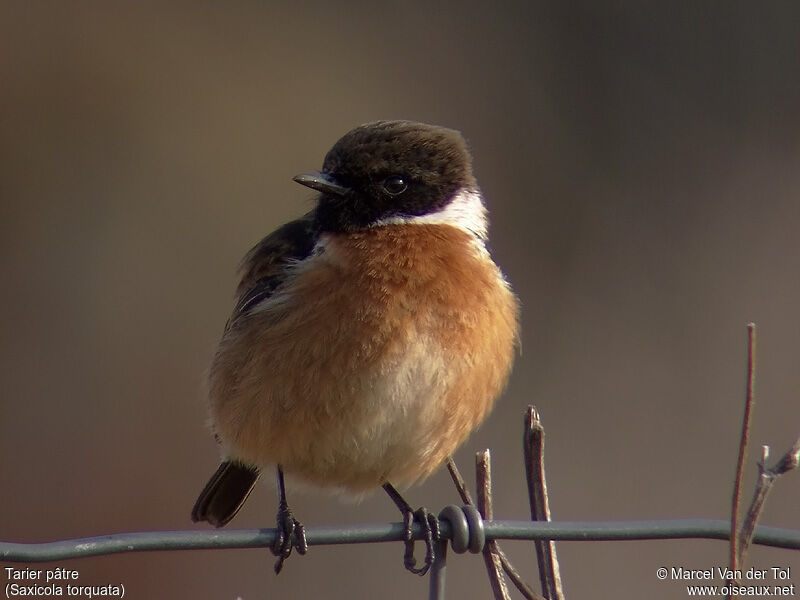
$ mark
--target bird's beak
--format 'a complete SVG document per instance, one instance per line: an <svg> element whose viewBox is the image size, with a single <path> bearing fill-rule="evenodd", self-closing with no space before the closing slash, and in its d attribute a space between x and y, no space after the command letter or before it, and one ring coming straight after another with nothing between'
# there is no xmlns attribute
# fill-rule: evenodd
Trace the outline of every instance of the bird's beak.
<svg viewBox="0 0 800 600"><path fill-rule="evenodd" d="M293 179L295 182L321 192L337 196L344 196L351 190L337 182L329 175L321 172L314 172L296 175Z"/></svg>

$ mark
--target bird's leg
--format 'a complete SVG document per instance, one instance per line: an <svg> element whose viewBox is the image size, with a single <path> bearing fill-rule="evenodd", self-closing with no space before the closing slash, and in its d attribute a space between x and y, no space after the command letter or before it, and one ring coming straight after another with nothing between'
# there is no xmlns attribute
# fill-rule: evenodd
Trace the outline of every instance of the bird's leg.
<svg viewBox="0 0 800 600"><path fill-rule="evenodd" d="M421 576L425 575L431 566L435 558L434 543L440 539L439 522L435 515L431 514L426 508L422 507L414 511L408 503L390 483L383 483L383 488L403 515L405 552L404 557L404 565L407 570ZM412 534L412 525L415 521L420 524L424 532L426 548L425 564L420 568L416 568L416 560L414 556L414 540Z"/></svg>
<svg viewBox="0 0 800 600"><path fill-rule="evenodd" d="M276 536L271 549L272 553L278 557L274 567L276 574L280 573L284 562L291 554L293 547L299 554L304 555L308 548L304 525L295 519L287 503L286 496L283 469L279 464L277 468L279 503L276 521L277 523Z"/></svg>

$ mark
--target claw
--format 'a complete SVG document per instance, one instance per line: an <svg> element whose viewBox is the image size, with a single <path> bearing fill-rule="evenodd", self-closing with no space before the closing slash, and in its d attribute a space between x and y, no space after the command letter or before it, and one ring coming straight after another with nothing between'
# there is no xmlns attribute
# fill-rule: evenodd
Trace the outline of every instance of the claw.
<svg viewBox="0 0 800 600"><path fill-rule="evenodd" d="M282 469L278 466L279 498L279 507L276 519L276 535L271 548L272 554L278 558L274 566L276 575L282 571L284 561L291 555L293 549L301 555L307 554L308 546L305 529L302 523L295 519L287 503L285 495L285 489Z"/></svg>
<svg viewBox="0 0 800 600"><path fill-rule="evenodd" d="M271 549L274 556L279 557L274 566L275 573L278 574L282 569L284 561L291 555L293 549L297 550L299 554L303 555L307 552L308 546L306 539L305 527L297 520L293 516L287 505L281 505L278 512L277 519L277 533Z"/></svg>
<svg viewBox="0 0 800 600"><path fill-rule="evenodd" d="M395 503L403 516L405 550L404 555L404 566L410 572L422 576L427 573L435 559L434 545L440 538L439 520L424 507L413 511L408 504L390 484L386 483L383 487ZM425 561L422 567L417 568L417 562L414 555L415 545L412 530L413 522L419 523L423 531L426 548Z"/></svg>
<svg viewBox="0 0 800 600"><path fill-rule="evenodd" d="M414 512L404 511L404 541L405 545L404 562L405 568L412 573L423 576L427 573L435 559L434 543L440 539L440 535L438 519L425 508L421 507ZM412 532L412 522L418 522L423 529L426 551L424 565L419 568L415 567L417 563L414 553L415 547Z"/></svg>

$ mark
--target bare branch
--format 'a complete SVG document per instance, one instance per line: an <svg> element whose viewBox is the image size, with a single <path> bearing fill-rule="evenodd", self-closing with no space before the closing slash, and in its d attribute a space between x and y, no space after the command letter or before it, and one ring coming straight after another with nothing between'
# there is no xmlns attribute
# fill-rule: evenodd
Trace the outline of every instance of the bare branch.
<svg viewBox="0 0 800 600"><path fill-rule="evenodd" d="M478 509L485 520L491 520L493 516L491 489L491 478L490 453L488 449L476 454L476 468ZM496 600L510 600L509 592L502 573L502 568L499 556L496 549L496 542L488 541L483 549L483 555L494 596Z"/></svg>
<svg viewBox="0 0 800 600"><path fill-rule="evenodd" d="M752 542L755 529L765 502L776 480L782 475L800 466L800 438L798 438L790 449L770 468L765 465L770 451L768 446L764 446L764 450L762 458L758 465L759 471L758 481L755 493L742 527L738 549L739 558L742 562Z"/></svg>
<svg viewBox="0 0 800 600"><path fill-rule="evenodd" d="M794 444L780 460L773 466L772 471L776 476L781 475L791 470L797 469L800 465L800 438L798 438Z"/></svg>
<svg viewBox="0 0 800 600"><path fill-rule="evenodd" d="M537 593L524 581L519 573L507 557L505 553L500 546L499 542L495 542L495 550L500 559L503 569L526 600L547 600ZM475 506L465 482L451 456L447 461L447 467L456 488L463 502L466 504Z"/></svg>
<svg viewBox="0 0 800 600"><path fill-rule="evenodd" d="M747 328L748 335L747 354L747 374L745 403L734 487L732 498L730 546L730 570L735 573L741 566L741 556L739 552L740 545L739 538L740 527L739 510L744 467L749 439L752 406L754 401L755 362L755 347L756 327L754 323L748 323Z"/></svg>
<svg viewBox="0 0 800 600"><path fill-rule="evenodd" d="M463 502L466 504L474 506L474 502L464 480L451 456L447 460L447 467L456 488Z"/></svg>
<svg viewBox="0 0 800 600"><path fill-rule="evenodd" d="M526 415L524 437L524 447L526 474L531 512L531 518L535 521L550 521L550 513L544 463L544 431L539 414L534 406L529 406ZM536 540L534 544L536 549L540 577L543 593L551 600L563 600L564 596L555 544L553 540Z"/></svg>

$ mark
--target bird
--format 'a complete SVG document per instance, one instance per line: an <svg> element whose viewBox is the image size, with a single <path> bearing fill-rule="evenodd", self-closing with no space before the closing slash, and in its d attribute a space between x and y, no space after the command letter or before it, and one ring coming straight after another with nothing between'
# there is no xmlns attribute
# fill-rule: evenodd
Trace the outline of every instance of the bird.
<svg viewBox="0 0 800 600"><path fill-rule="evenodd" d="M383 487L402 513L405 527L405 569L424 575L433 560L439 521L423 508L414 511L397 490L422 481L446 461L476 427L483 422L507 384L519 339L519 300L487 249L488 211L472 169L472 156L462 135L453 129L406 120L385 120L363 124L343 135L326 154L321 170L294 176L294 181L315 191L314 209L263 238L243 258L234 306L208 373L208 394L211 426L222 452L222 464L204 487L192 511L192 520L224 527L242 507L262 471L275 469L279 496L275 542L276 574L293 550L306 553L305 529L288 507L285 478L360 497ZM416 568L411 531L412 521L422 525L427 547L425 566Z"/></svg>

